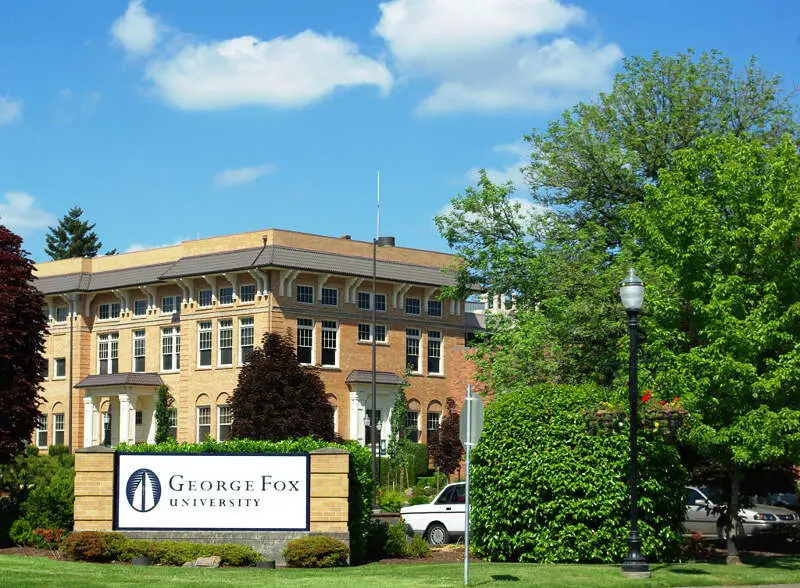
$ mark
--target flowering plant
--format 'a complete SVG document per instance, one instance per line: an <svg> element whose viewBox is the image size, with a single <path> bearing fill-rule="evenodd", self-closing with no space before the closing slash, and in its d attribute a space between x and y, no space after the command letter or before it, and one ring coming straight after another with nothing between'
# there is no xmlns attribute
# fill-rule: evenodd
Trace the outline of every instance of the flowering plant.
<svg viewBox="0 0 800 588"><path fill-rule="evenodd" d="M649 389L646 389L641 401L639 410L640 422L640 428L664 434L671 434L683 427L688 427L685 421L688 414L681 404L679 396L668 401L655 398ZM629 419L629 411L623 403L613 403L604 401L584 413L584 418L591 434L617 432Z"/></svg>

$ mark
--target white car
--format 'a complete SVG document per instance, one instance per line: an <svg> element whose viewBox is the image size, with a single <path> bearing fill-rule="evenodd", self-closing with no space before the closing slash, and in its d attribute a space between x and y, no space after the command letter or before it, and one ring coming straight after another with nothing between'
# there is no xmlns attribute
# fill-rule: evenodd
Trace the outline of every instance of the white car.
<svg viewBox="0 0 800 588"><path fill-rule="evenodd" d="M448 484L429 504L425 504L403 507L400 512L403 520L415 534L421 535L426 538L431 545L444 545L452 539L463 536L465 529L465 500L466 486L464 482Z"/></svg>
<svg viewBox="0 0 800 588"><path fill-rule="evenodd" d="M773 537L784 538L800 536L800 517L793 511L783 507L759 504L739 509L739 519L733 530L735 535L745 537ZM727 531L724 517L720 517L720 510L712 499L713 492L706 488L686 487L686 516L684 525L688 533L699 533L707 538L715 538L723 541L727 540Z"/></svg>

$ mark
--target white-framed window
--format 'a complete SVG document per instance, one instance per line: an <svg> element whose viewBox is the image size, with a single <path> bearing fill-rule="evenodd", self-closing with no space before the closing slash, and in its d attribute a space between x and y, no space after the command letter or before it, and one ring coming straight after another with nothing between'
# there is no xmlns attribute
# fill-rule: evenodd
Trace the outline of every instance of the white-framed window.
<svg viewBox="0 0 800 588"><path fill-rule="evenodd" d="M173 439L177 439L178 413L177 408L170 408L168 413L169 417L169 430L168 435Z"/></svg>
<svg viewBox="0 0 800 588"><path fill-rule="evenodd" d="M313 363L313 337L314 323L313 319L303 318L297 318L297 357L299 363L308 365Z"/></svg>
<svg viewBox="0 0 800 588"><path fill-rule="evenodd" d="M420 330L415 328L406 328L406 364L412 372L420 372L419 358Z"/></svg>
<svg viewBox="0 0 800 588"><path fill-rule="evenodd" d="M65 378L66 374L66 365L65 358L54 358L54 378L61 379Z"/></svg>
<svg viewBox="0 0 800 588"><path fill-rule="evenodd" d="M176 326L162 328L161 333L161 371L178 371L180 368L180 328Z"/></svg>
<svg viewBox="0 0 800 588"><path fill-rule="evenodd" d="M368 323L363 323L358 325L358 340L362 342L368 342L372 340L371 335L371 329L372 325ZM377 324L375 326L376 342L382 343L386 343L386 326Z"/></svg>
<svg viewBox="0 0 800 588"><path fill-rule="evenodd" d="M239 360L241 365L249 362L253 352L254 344L254 317L243 317L239 319Z"/></svg>
<svg viewBox="0 0 800 588"><path fill-rule="evenodd" d="M239 288L239 302L242 303L250 302L254 302L256 289L255 284L242 284Z"/></svg>
<svg viewBox="0 0 800 588"><path fill-rule="evenodd" d="M413 443L419 442L419 412L417 411L407 410L405 417L404 427L406 438Z"/></svg>
<svg viewBox="0 0 800 588"><path fill-rule="evenodd" d="M197 406L197 442L200 443L210 436L211 428L211 406Z"/></svg>
<svg viewBox="0 0 800 588"><path fill-rule="evenodd" d="M297 302L311 304L314 302L314 290L313 286L305 285L296 285L296 298Z"/></svg>
<svg viewBox="0 0 800 588"><path fill-rule="evenodd" d="M233 304L233 287L220 287L218 294L218 303L221 305L229 305Z"/></svg>
<svg viewBox="0 0 800 588"><path fill-rule="evenodd" d="M228 366L232 365L233 333L233 323L232 319L220 319L218 322L218 365L223 366Z"/></svg>
<svg viewBox="0 0 800 588"><path fill-rule="evenodd" d="M357 302L359 310L371 310L372 306L371 307L372 296L371 292L361 291L357 295ZM379 312L386 312L386 295L377 293L375 295L375 310Z"/></svg>
<svg viewBox="0 0 800 588"><path fill-rule="evenodd" d="M427 315L434 317L442 317L442 302L439 300L427 300Z"/></svg>
<svg viewBox="0 0 800 588"><path fill-rule="evenodd" d="M133 307L133 315L137 317L144 316L147 314L147 299L135 299Z"/></svg>
<svg viewBox="0 0 800 588"><path fill-rule="evenodd" d="M212 321L200 321L198 324L198 367L211 367L212 363Z"/></svg>
<svg viewBox="0 0 800 588"><path fill-rule="evenodd" d="M146 331L143 329L133 331L133 372L145 372L146 352Z"/></svg>
<svg viewBox="0 0 800 588"><path fill-rule="evenodd" d="M98 310L98 320L106 320L117 319L120 317L121 307L119 302L113 302L111 303L104 303L99 305Z"/></svg>
<svg viewBox="0 0 800 588"><path fill-rule="evenodd" d="M336 321L322 320L322 339L321 366L338 366L337 355L337 341L338 325Z"/></svg>
<svg viewBox="0 0 800 588"><path fill-rule="evenodd" d="M438 432L441 419L441 412L435 412L429 410L427 414L427 443L430 444L430 443L438 440Z"/></svg>
<svg viewBox="0 0 800 588"><path fill-rule="evenodd" d="M207 307L211 307L213 300L213 291L210 289L203 289L198 292L198 306L202 308Z"/></svg>
<svg viewBox="0 0 800 588"><path fill-rule="evenodd" d="M54 424L53 445L65 445L65 417L64 413L54 413Z"/></svg>
<svg viewBox="0 0 800 588"><path fill-rule="evenodd" d="M68 316L68 306L59 306L55 308L55 319L56 323L66 323Z"/></svg>
<svg viewBox="0 0 800 588"><path fill-rule="evenodd" d="M47 427L48 423L48 419L46 414L39 414L37 421L37 432L36 436L37 442L37 446L41 448L46 448L48 445L48 432Z"/></svg>
<svg viewBox="0 0 800 588"><path fill-rule="evenodd" d="M231 405L225 404L217 407L218 411L217 432L218 441L225 441L231 439L232 413Z"/></svg>
<svg viewBox="0 0 800 588"><path fill-rule="evenodd" d="M171 314L180 311L182 300L181 295L171 295L169 296L163 296L161 299L161 312L164 314Z"/></svg>
<svg viewBox="0 0 800 588"><path fill-rule="evenodd" d="M430 374L442 374L441 353L442 333L439 331L429 330L427 346L428 350L427 359L428 363L427 368Z"/></svg>
<svg viewBox="0 0 800 588"><path fill-rule="evenodd" d="M405 297L405 314L418 315L420 314L420 299L413 297Z"/></svg>
<svg viewBox="0 0 800 588"><path fill-rule="evenodd" d="M112 333L105 333L98 335L98 374L114 374L118 373L118 345L119 341L117 332Z"/></svg>
<svg viewBox="0 0 800 588"><path fill-rule="evenodd" d="M323 287L321 291L321 304L329 306L338 306L338 289L334 288L325 288Z"/></svg>

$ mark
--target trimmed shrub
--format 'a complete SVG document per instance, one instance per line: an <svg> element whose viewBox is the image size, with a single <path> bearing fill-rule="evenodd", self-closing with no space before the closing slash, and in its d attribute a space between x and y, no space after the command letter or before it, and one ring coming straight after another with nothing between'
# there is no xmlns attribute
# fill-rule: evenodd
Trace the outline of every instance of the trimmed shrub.
<svg viewBox="0 0 800 588"><path fill-rule="evenodd" d="M156 541L129 539L120 533L89 532L74 533L62 542L61 552L71 559L96 562L121 561L129 561L135 557L150 557L155 564L163 565L178 566L201 557L220 556L222 565L229 566L248 566L253 565L262 558L252 547L238 544L205 544L170 541Z"/></svg>
<svg viewBox="0 0 800 588"><path fill-rule="evenodd" d="M51 457L57 457L63 455L68 455L70 454L68 446L61 444L57 445L51 445L48 449L48 455Z"/></svg>
<svg viewBox="0 0 800 588"><path fill-rule="evenodd" d="M389 557L406 557L407 530L405 524L398 524L388 525L387 536L383 551L384 556Z"/></svg>
<svg viewBox="0 0 800 588"><path fill-rule="evenodd" d="M412 558L422 558L429 557L431 553L431 549L429 543L420 535L415 534L405 545L405 556Z"/></svg>
<svg viewBox="0 0 800 588"><path fill-rule="evenodd" d="M349 548L343 542L327 536L319 535L313 535L292 540L288 542L283 554L288 566L303 568L318 568L348 566Z"/></svg>
<svg viewBox="0 0 800 588"><path fill-rule="evenodd" d="M629 454L627 424L616 434L590 436L582 414L602 401L622 401L609 391L587 386L541 385L505 393L487 408L482 438L473 454L471 497L475 553L493 561L566 562L619 562L627 553L630 506L628 487ZM639 437L639 530L643 541L642 552L651 561L669 561L678 557L682 543L685 472L676 449L663 438L644 431Z"/></svg>
<svg viewBox="0 0 800 588"><path fill-rule="evenodd" d="M33 546L36 540L33 534L33 528L27 520L20 518L13 522L10 529L9 535L12 542L17 545L24 546Z"/></svg>
<svg viewBox="0 0 800 588"><path fill-rule="evenodd" d="M403 492L398 491L387 488L380 489L376 498L377 504L384 512L397 513L405 504L406 498Z"/></svg>
<svg viewBox="0 0 800 588"><path fill-rule="evenodd" d="M118 451L137 453L299 453L308 452L326 447L335 447L347 450L350 454L349 495L349 518L348 522L353 562L364 562L367 558L367 539L371 516L371 495L372 487L370 450L356 441L328 442L309 437L279 441L260 441L245 439L235 439L221 443L210 438L200 444L180 443L172 439L157 445L138 444L134 445L119 444Z"/></svg>
<svg viewBox="0 0 800 588"><path fill-rule="evenodd" d="M389 525L384 521L371 518L366 535L366 551L364 561L375 561L383 557L385 545L387 541Z"/></svg>
<svg viewBox="0 0 800 588"><path fill-rule="evenodd" d="M70 534L61 544L60 552L70 559L82 561L99 562L109 562L119 558L119 553L124 553L127 540L125 536L119 533L88 531Z"/></svg>

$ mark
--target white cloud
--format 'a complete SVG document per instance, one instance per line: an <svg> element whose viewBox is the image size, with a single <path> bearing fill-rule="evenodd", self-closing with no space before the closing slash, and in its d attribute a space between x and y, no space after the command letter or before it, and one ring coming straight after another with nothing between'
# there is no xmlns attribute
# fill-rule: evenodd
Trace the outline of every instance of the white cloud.
<svg viewBox="0 0 800 588"><path fill-rule="evenodd" d="M140 251L172 246L179 245L183 241L187 239L180 238L175 241L171 243L166 243L157 245L153 245L141 243L137 242L132 244L122 252L124 253L130 253Z"/></svg>
<svg viewBox="0 0 800 588"><path fill-rule="evenodd" d="M245 36L223 41L186 45L173 56L156 58L147 65L146 76L153 84L156 91L169 103L178 108L190 110L222 109L248 105L259 105L277 108L287 108L304 106L327 96L338 87L361 85L376 85L385 92L391 88L392 76L384 64L360 54L355 44L343 38L321 35L308 29L294 36L263 40L250 36Z"/></svg>
<svg viewBox="0 0 800 588"><path fill-rule="evenodd" d="M324 98L338 88L361 85L376 86L386 93L392 86L392 75L384 63L361 54L357 45L347 39L306 30L290 37L283 36L264 40L249 35L222 40L200 41L175 29L170 29L146 11L143 0L132 0L124 14L115 21L111 30L112 35L131 55L149 54L145 63L145 78L152 83L153 90L173 107L186 110L226 109L249 105L283 108L301 107ZM157 46L162 36L164 42Z"/></svg>
<svg viewBox="0 0 800 588"><path fill-rule="evenodd" d="M35 206L33 197L27 193L18 191L5 192L3 199L0 203L0 223L15 231L22 231L40 229L53 225L56 221L55 217L49 213Z"/></svg>
<svg viewBox="0 0 800 588"><path fill-rule="evenodd" d="M524 189L526 185L525 178L521 168L529 164L529 147L522 143L513 143L495 146L491 149L496 152L508 153L516 158L513 162L505 166L498 168L485 168L489 179L495 184L503 184L511 180L516 189ZM467 181L471 183L476 183L479 178L479 167L473 167L467 172L466 177Z"/></svg>
<svg viewBox="0 0 800 588"><path fill-rule="evenodd" d="M251 183L264 175L274 173L278 167L270 162L262 165L246 167L237 169L227 169L215 175L213 182L215 186L222 187L228 187L241 185Z"/></svg>
<svg viewBox="0 0 800 588"><path fill-rule="evenodd" d="M523 226L528 226L545 211L545 208L529 200L517 197L512 197L507 200L511 205L517 208L515 219ZM450 202L438 211L437 216L445 216L453 213L453 207ZM470 212L465 214L464 217L467 222L477 222L480 218L478 214Z"/></svg>
<svg viewBox="0 0 800 588"><path fill-rule="evenodd" d="M115 20L111 28L111 35L132 56L146 55L152 51L158 42L161 30L158 20L147 12L143 0L131 0L124 14Z"/></svg>
<svg viewBox="0 0 800 588"><path fill-rule="evenodd" d="M22 110L23 104L21 100L14 99L8 96L0 96L0 125L6 125L21 119L22 115Z"/></svg>
<svg viewBox="0 0 800 588"><path fill-rule="evenodd" d="M390 0L380 5L382 16L375 30L387 43L398 65L408 76L427 78L436 83L434 90L418 107L422 114L438 114L447 112L516 110L545 111L560 108L608 85L611 79L611 70L623 55L616 44L582 44L564 35L568 28L585 23L587 15L582 9L554 0Z"/></svg>

